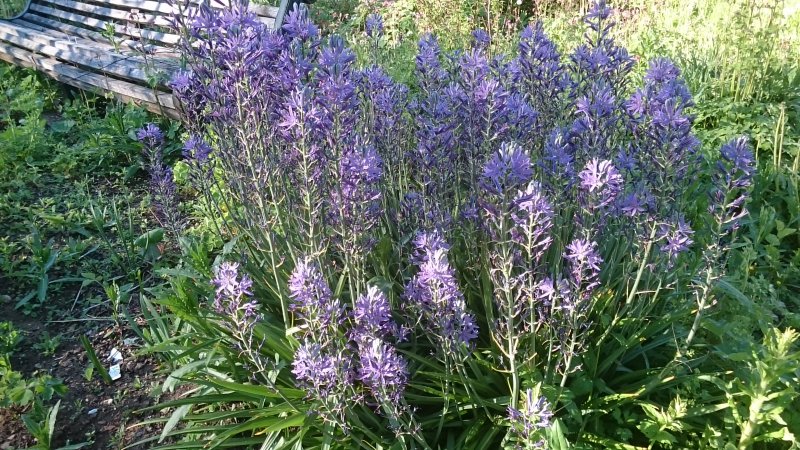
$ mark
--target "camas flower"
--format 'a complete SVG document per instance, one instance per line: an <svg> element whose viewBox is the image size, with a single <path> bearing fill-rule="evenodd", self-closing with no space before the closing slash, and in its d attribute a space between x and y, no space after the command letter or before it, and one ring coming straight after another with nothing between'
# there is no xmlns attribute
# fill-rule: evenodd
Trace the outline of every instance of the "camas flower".
<svg viewBox="0 0 800 450"><path fill-rule="evenodd" d="M367 36L373 38L378 38L382 36L384 27L382 17L378 14L374 13L367 16L365 25L366 31Z"/></svg>
<svg viewBox="0 0 800 450"><path fill-rule="evenodd" d="M558 118L563 112L563 95L569 86L569 76L561 61L561 57L556 46L545 34L543 24L538 22L527 26L521 32L518 47L518 55L509 65L508 71L513 82L519 91L526 96L532 106L540 115L545 129L551 129Z"/></svg>
<svg viewBox="0 0 800 450"><path fill-rule="evenodd" d="M407 363L397 352L395 348L379 339L374 339L370 342L366 342L359 348L360 358L360 366L358 372L358 378L370 391L378 403L388 402L398 404L403 396L408 379Z"/></svg>
<svg viewBox="0 0 800 450"><path fill-rule="evenodd" d="M585 170L584 168L578 175L581 181L581 188L592 196L596 201L592 203L591 207L602 207L612 203L621 190L623 181L622 177L610 160L600 160L594 158L587 163Z"/></svg>
<svg viewBox="0 0 800 450"><path fill-rule="evenodd" d="M486 50L491 43L491 38L485 30L481 29L476 29L471 33L472 37L472 44L474 48Z"/></svg>
<svg viewBox="0 0 800 450"><path fill-rule="evenodd" d="M152 123L148 123L142 128L138 130L136 134L137 138L142 144L151 149L154 149L161 146L164 141L164 135L158 126Z"/></svg>
<svg viewBox="0 0 800 450"><path fill-rule="evenodd" d="M519 191L513 203L512 216L515 225L512 231L512 238L524 247L533 261L537 262L552 243L552 238L549 234L553 224L554 209L542 191L541 186L532 180L524 190Z"/></svg>
<svg viewBox="0 0 800 450"><path fill-rule="evenodd" d="M309 257L298 262L289 279L289 285L290 295L293 301L291 308L308 324L308 334L312 335L317 342L326 342L334 337L328 334L337 327L344 319L344 309L339 300L333 298L332 293L319 268Z"/></svg>
<svg viewBox="0 0 800 450"><path fill-rule="evenodd" d="M710 212L720 225L720 231L723 235L737 228L742 217L748 214L746 204L749 195L748 190L752 183L756 168L753 154L746 137L738 137L723 145L720 152L721 158L717 165L717 169L714 179L714 186L711 193L711 201L709 207Z"/></svg>
<svg viewBox="0 0 800 450"><path fill-rule="evenodd" d="M620 198L618 203L620 211L624 214L629 217L635 217L642 213L646 211L646 206L642 202L636 192L632 192Z"/></svg>
<svg viewBox="0 0 800 450"><path fill-rule="evenodd" d="M690 238L694 233L690 225L685 220L682 215L672 223L660 225L659 238L666 240L661 247L661 251L667 254L670 259L675 259L678 254L688 251L694 241Z"/></svg>
<svg viewBox="0 0 800 450"><path fill-rule="evenodd" d="M530 181L533 173L530 158L526 152L518 145L512 142L502 143L500 148L485 165L483 169L483 176L481 182L482 186L491 193L497 195L517 189L523 186Z"/></svg>
<svg viewBox="0 0 800 450"><path fill-rule="evenodd" d="M752 150L751 150L746 137L738 137L723 145L720 151L723 161L729 164L729 168L725 169L726 178L730 180L733 187L742 188L750 187L755 170L755 162Z"/></svg>
<svg viewBox="0 0 800 450"><path fill-rule="evenodd" d="M437 232L421 233L416 240L418 256L417 260L419 271L406 286L404 295L409 304L412 316L418 322L441 351L440 356L446 358L453 357L446 352L453 352L462 346L469 346L479 333L474 317L467 312L464 298L455 278L455 272L450 265L447 257L449 248Z"/></svg>
<svg viewBox="0 0 800 450"><path fill-rule="evenodd" d="M228 314L234 316L240 311L246 317L254 317L256 313L257 305L256 301L246 301L247 298L253 295L252 289L253 283L250 277L246 274L239 276L239 263L224 262L215 269L215 276L212 282L216 289L214 308L218 314Z"/></svg>
<svg viewBox="0 0 800 450"><path fill-rule="evenodd" d="M183 228L184 221L179 209L178 190L173 177L172 169L164 164L163 156L164 135L157 125L150 123L137 131L137 138L143 145L143 154L145 158L146 168L150 176L150 188L155 215L162 227L166 228L176 240Z"/></svg>
<svg viewBox="0 0 800 450"><path fill-rule="evenodd" d="M232 297L240 297L246 295L252 295L252 280L246 275L239 279L239 263L223 262L215 271L215 277L211 282L216 288L216 292L217 296Z"/></svg>
<svg viewBox="0 0 800 450"><path fill-rule="evenodd" d="M529 441L536 438L542 438L537 433L551 426L553 414L551 406L545 397L535 395L532 389L527 389L523 398L523 403L521 409L517 409L511 406L508 407L509 419L511 423L512 429L523 441ZM537 448L544 446L544 440L534 442L527 442Z"/></svg>
<svg viewBox="0 0 800 450"><path fill-rule="evenodd" d="M593 4L583 21L588 29L584 36L585 44L577 47L571 57L577 82L587 80L589 85L602 85L610 88L615 92L619 93L623 92L627 76L633 66L634 62L625 48L618 46L610 36L614 23L610 20L611 10L604 0L600 0Z"/></svg>
<svg viewBox="0 0 800 450"><path fill-rule="evenodd" d="M317 40L319 35L319 30L308 17L307 8L303 5L297 3L287 15L284 24L282 28L289 39L296 39L307 42L313 42Z"/></svg>
<svg viewBox="0 0 800 450"><path fill-rule="evenodd" d="M586 239L574 239L566 248L565 258L570 264L570 269L571 280L577 290L580 292L582 300L588 300L591 296L593 290L600 284L598 279L601 268L600 265L603 261L597 251L597 243Z"/></svg>
<svg viewBox="0 0 800 450"><path fill-rule="evenodd" d="M328 414L330 419L336 420L344 427L344 411L348 406L347 392L353 387L356 375L349 357L336 353L330 353L318 344L306 341L295 351L292 372L296 378L298 386L306 390L308 397L320 402L323 409L322 413Z"/></svg>
<svg viewBox="0 0 800 450"><path fill-rule="evenodd" d="M175 92L181 94L185 93L191 86L192 78L191 72L182 70L176 70L173 74L171 79L169 83L170 88Z"/></svg>
<svg viewBox="0 0 800 450"><path fill-rule="evenodd" d="M194 134L184 143L183 152L183 157L199 164L204 164L208 159L213 149L200 137Z"/></svg>
<svg viewBox="0 0 800 450"><path fill-rule="evenodd" d="M348 150L341 158L339 166L339 175L340 185L339 190L333 193L332 204L332 224L341 231L340 240L342 251L359 257L369 251L374 244L376 231L382 214L382 192L379 186L383 176L382 159L372 146L357 146Z"/></svg>
<svg viewBox="0 0 800 450"><path fill-rule="evenodd" d="M421 37L418 46L418 53L416 57L416 68L420 79L419 81L424 91L427 91L434 88L446 77L446 73L441 66L440 58L441 50L438 41L434 35L427 33Z"/></svg>
<svg viewBox="0 0 800 450"><path fill-rule="evenodd" d="M394 322L391 313L391 307L385 294L375 286L369 286L366 294L360 295L355 303L352 316L354 322L353 337L358 342L362 342L371 341L375 339L399 338L400 330Z"/></svg>

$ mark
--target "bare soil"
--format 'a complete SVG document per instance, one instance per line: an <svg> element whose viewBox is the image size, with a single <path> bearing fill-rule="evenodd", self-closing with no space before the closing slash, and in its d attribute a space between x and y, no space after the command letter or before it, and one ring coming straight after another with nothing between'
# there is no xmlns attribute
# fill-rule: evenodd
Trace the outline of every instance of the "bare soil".
<svg viewBox="0 0 800 450"><path fill-rule="evenodd" d="M141 341L128 329L119 329L113 321L78 320L46 321L34 315L26 316L14 309L13 303L3 302L0 306L0 317L14 323L15 327L24 333L25 338L12 357L12 368L27 377L46 373L61 380L68 390L61 400L52 447L88 442L87 449L122 449L158 432L154 426L138 426L140 422L153 414L139 411L154 404L156 388L163 377L159 375L157 361L150 356L140 354ZM24 449L36 443L25 428L20 417L27 412L23 407L0 410L0 450ZM105 361L114 347L122 353L121 378L107 385L95 371L91 379L86 380L86 370L91 364L79 339L82 333L88 336L96 353L108 369L111 362ZM54 355L45 356L32 346L45 330L52 336L61 334L61 342ZM148 448L144 445L132 448Z"/></svg>

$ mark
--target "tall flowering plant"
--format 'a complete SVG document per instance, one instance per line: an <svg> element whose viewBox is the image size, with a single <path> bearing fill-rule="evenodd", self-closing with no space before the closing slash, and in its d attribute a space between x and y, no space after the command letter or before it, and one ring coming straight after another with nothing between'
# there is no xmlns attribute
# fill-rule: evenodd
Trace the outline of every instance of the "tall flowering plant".
<svg viewBox="0 0 800 450"><path fill-rule="evenodd" d="M585 41L566 58L536 23L523 29L515 54L489 56L490 35L477 29L471 48L450 54L442 50L433 34L420 38L414 87L397 84L377 65L383 21L370 15L365 29L374 53L369 66L361 67L340 36L323 37L301 7L289 12L282 30L270 31L247 12L247 4L235 2L225 10L203 5L174 20L187 66L171 80L190 132L185 154L200 192L224 192L223 196L204 195L209 207L223 221L222 238L238 238L242 261L219 265L214 282L216 299L208 308L216 330L224 334L259 376L241 377L238 363L196 373L202 383L245 394L253 413L224 417L234 423L222 436L258 444L358 447L432 448L457 444L466 448L541 448L570 440L618 445L625 424L607 418L607 410L656 401L665 380L686 375L684 355L698 336L738 220L743 216L754 165L745 139L724 146L709 187L698 172L708 165L692 132L691 97L677 67L664 58L650 62L640 87L629 86L635 60L612 39L611 9L601 0L587 14ZM704 193L709 212L695 215ZM709 246L698 249L696 231Z"/></svg>

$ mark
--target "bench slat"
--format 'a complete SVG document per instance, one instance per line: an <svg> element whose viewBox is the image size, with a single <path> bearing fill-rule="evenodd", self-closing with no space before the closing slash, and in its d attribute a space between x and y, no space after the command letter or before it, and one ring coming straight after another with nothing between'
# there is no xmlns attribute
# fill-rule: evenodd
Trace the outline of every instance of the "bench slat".
<svg viewBox="0 0 800 450"><path fill-rule="evenodd" d="M277 18L280 8L279 7L264 5L252 4L248 4L248 11L250 11L261 17Z"/></svg>
<svg viewBox="0 0 800 450"><path fill-rule="evenodd" d="M151 0L87 0L87 2L106 4L130 10L135 9L152 13L158 13L168 15L180 10L173 5L163 1ZM248 9L255 14L262 17L276 18L280 8L275 6L250 4ZM209 3L213 7L223 7L229 3L218 0L214 0ZM202 4L205 0L192 0L186 6L187 9L194 5Z"/></svg>
<svg viewBox="0 0 800 450"><path fill-rule="evenodd" d="M165 16L157 15L142 11L134 12L127 10L108 8L80 1L68 0L38 0L37 4L60 8L69 9L87 17L96 16L103 19L109 19L126 23L135 23L146 27L169 27L170 23Z"/></svg>
<svg viewBox="0 0 800 450"><path fill-rule="evenodd" d="M175 119L181 118L171 94L154 92L153 90L120 80L111 79L100 75L89 73L53 59L39 55L14 47L9 44L0 43L0 59L15 65L36 69L45 73L54 79L84 90L93 91L102 90L110 92L121 100L140 104L152 112L166 115Z"/></svg>
<svg viewBox="0 0 800 450"><path fill-rule="evenodd" d="M179 10L167 0L34 0L25 14L13 20L0 20L0 60L41 71L57 80L84 90L109 92L122 101L138 103L153 112L179 119L178 105L172 95L146 85L149 71L144 68L145 64L168 76L179 67L179 57L174 48L180 38L170 30L172 13L191 14L199 4L208 4L212 7L226 7L231 0L175 0L184 2ZM248 6L259 21L272 28L280 26L286 12L297 0L279 0L279 6L253 5ZM106 36L107 30L113 27L115 36ZM158 87L168 92L167 85Z"/></svg>
<svg viewBox="0 0 800 450"><path fill-rule="evenodd" d="M139 57L122 55L84 45L31 32L7 23L0 22L0 41L5 41L27 50L49 56L77 66L85 66L106 73L130 79L142 84L147 84L148 76L148 71L144 69L145 61ZM158 64L152 60L153 69L166 75L167 80L177 66L173 65Z"/></svg>
<svg viewBox="0 0 800 450"><path fill-rule="evenodd" d="M143 50L147 51L150 57L167 60L178 60L178 55L174 49L150 44L143 49L140 42L129 40L118 40L118 49L111 44L106 37L97 32L79 28L32 14L27 14L23 18L10 21L10 23L26 28L32 29L51 36L77 42L104 49L110 52L118 52L125 55L133 55L140 56Z"/></svg>
<svg viewBox="0 0 800 450"><path fill-rule="evenodd" d="M178 35L159 32L143 29L133 29L124 26L120 27L111 22L83 16L76 14L36 4L32 4L30 10L44 15L69 21L78 24L90 27L100 31L104 31L109 27L113 27L116 33L129 36L135 38L141 38L158 41L173 47L179 41Z"/></svg>

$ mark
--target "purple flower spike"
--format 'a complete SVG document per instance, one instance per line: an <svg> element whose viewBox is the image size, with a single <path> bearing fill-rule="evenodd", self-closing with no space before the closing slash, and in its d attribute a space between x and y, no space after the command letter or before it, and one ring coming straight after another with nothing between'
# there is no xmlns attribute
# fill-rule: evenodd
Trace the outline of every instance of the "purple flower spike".
<svg viewBox="0 0 800 450"><path fill-rule="evenodd" d="M382 192L380 188L380 183L383 177L383 163L381 157L373 147L358 146L349 150L341 158L339 166L340 191L333 194L332 203L334 211L332 219L334 226L341 230L342 251L359 257L370 250L375 242L375 231L379 224L382 213Z"/></svg>
<svg viewBox="0 0 800 450"><path fill-rule="evenodd" d="M215 277L212 282L216 288L216 292L218 296L240 297L244 295L251 295L252 281L246 274L239 280L239 263L234 263L224 262L217 268Z"/></svg>
<svg viewBox="0 0 800 450"><path fill-rule="evenodd" d="M385 339L389 337L399 337L399 330L397 326L393 321L391 314L391 308L388 300L385 294L376 287L370 285L366 294L362 294L356 301L353 313L353 318L355 323L354 336L356 341L370 341L374 339Z"/></svg>
<svg viewBox="0 0 800 450"><path fill-rule="evenodd" d="M348 387L353 384L354 376L352 365L349 359L341 355L328 354L317 344L306 342L295 351L292 373L296 376L299 386L307 390L312 398L328 400L332 397L339 396L335 401L344 402L342 395Z"/></svg>
<svg viewBox="0 0 800 450"><path fill-rule="evenodd" d="M623 181L622 177L610 160L600 160L594 158L588 162L586 168L578 174L581 181L581 188L585 191L594 196L597 200L595 207L601 207L612 203L621 190Z"/></svg>
<svg viewBox="0 0 800 450"><path fill-rule="evenodd" d="M164 143L164 136L158 125L149 122L146 126L138 130L136 134L138 140L152 149L158 147Z"/></svg>
<svg viewBox="0 0 800 450"><path fill-rule="evenodd" d="M483 170L482 185L493 194L500 195L505 192L522 187L529 182L533 174L530 157L518 144L512 143L503 143L500 148L485 165Z"/></svg>
<svg viewBox="0 0 800 450"><path fill-rule="evenodd" d="M328 335L328 331L337 327L344 319L344 309L338 300L333 298L332 293L318 266L309 259L304 259L298 263L291 275L289 282L290 294L294 302L291 307L308 325L310 334L317 333L316 338L320 341L325 341L334 336Z"/></svg>
<svg viewBox="0 0 800 450"><path fill-rule="evenodd" d="M688 251L694 242L691 238L694 232L689 224L685 220L682 215L674 223L661 225L659 232L661 238L665 239L665 243L661 246L661 251L669 255L670 260L674 260L678 254Z"/></svg>
<svg viewBox="0 0 800 450"><path fill-rule="evenodd" d="M552 227L555 214L552 206L543 193L539 184L531 181L526 188L518 193L514 201L514 208L512 212L512 218L515 224L512 234L513 239L524 246L533 260L538 261L547 250L552 242L552 238L549 234Z"/></svg>
<svg viewBox="0 0 800 450"><path fill-rule="evenodd" d="M382 17L378 14L374 13L367 16L365 25L366 31L367 36L374 38L380 38L383 34L384 26Z"/></svg>
<svg viewBox="0 0 800 450"><path fill-rule="evenodd" d="M163 155L164 135L157 125L150 123L136 132L137 138L142 144L146 167L151 179L150 189L156 217L162 226L167 229L176 240L183 228L184 224L179 208L178 190L173 178L172 169L163 163Z"/></svg>
<svg viewBox="0 0 800 450"><path fill-rule="evenodd" d="M409 305L413 319L417 321L434 341L442 352L441 356L445 358L454 357L447 352L453 352L462 345L469 346L478 335L477 325L473 316L467 312L465 301L447 257L449 248L442 238L436 232L420 234L416 239L417 251L415 258L420 269L418 273L406 286L404 295Z"/></svg>
<svg viewBox="0 0 800 450"><path fill-rule="evenodd" d="M491 43L491 38L485 30L481 29L477 29L472 32L473 43L473 47L479 49L484 49L488 48Z"/></svg>
<svg viewBox="0 0 800 450"><path fill-rule="evenodd" d="M736 178L732 185L740 188L747 187L751 184L753 176L755 172L755 162L753 153L749 145L746 137L739 137L723 145L720 152L723 160L730 164L731 168L728 171L728 177L732 179Z"/></svg>
<svg viewBox="0 0 800 450"><path fill-rule="evenodd" d="M287 14L284 25L282 27L289 39L297 39L308 42L313 42L317 40L319 35L319 30L308 17L307 8L298 3L294 5L292 11Z"/></svg>
<svg viewBox="0 0 800 450"><path fill-rule="evenodd" d="M191 72L181 70L177 70L173 75L168 85L172 88L172 90L180 94L184 94L191 86L192 80L192 76Z"/></svg>
<svg viewBox="0 0 800 450"><path fill-rule="evenodd" d="M521 409L517 409L511 406L508 407L509 417L513 429L523 441L528 441L535 438L541 438L539 432L551 426L553 414L550 403L542 396L536 396L531 388L527 390L523 399L523 404ZM532 444L536 448L544 447L544 441L541 440Z"/></svg>
<svg viewBox="0 0 800 450"><path fill-rule="evenodd" d="M360 347L360 367L358 371L358 378L370 391L378 403L390 402L399 403L403 396L408 379L407 363L397 352L394 347L385 343L378 338Z"/></svg>
<svg viewBox="0 0 800 450"><path fill-rule="evenodd" d="M420 83L425 90L433 88L435 86L446 77L446 73L441 66L440 58L441 50L438 41L434 35L427 33L420 39L418 46L418 53L416 57L416 68L420 79Z"/></svg>
<svg viewBox="0 0 800 450"><path fill-rule="evenodd" d="M205 163L208 159L213 149L201 138L196 135L192 135L184 144L183 153L184 158L189 159L201 164Z"/></svg>
<svg viewBox="0 0 800 450"><path fill-rule="evenodd" d="M599 264L603 261L596 252L597 243L583 239L575 239L567 247L567 253L565 257L568 260L574 265L579 265L588 267L596 271L600 270Z"/></svg>
<svg viewBox="0 0 800 450"><path fill-rule="evenodd" d="M721 158L717 165L717 171L714 178L714 187L711 193L710 211L721 226L720 230L723 235L738 228L741 218L748 214L746 203L748 199L748 190L752 184L756 168L754 157L746 137L740 137L732 140L721 147Z"/></svg>
<svg viewBox="0 0 800 450"><path fill-rule="evenodd" d="M570 263L571 273L571 279L576 289L580 291L582 300L589 300L594 289L600 284L598 279L601 268L600 265L603 261L597 251L597 243L584 239L575 239L566 247L566 251L565 259Z"/></svg>
<svg viewBox="0 0 800 450"><path fill-rule="evenodd" d="M217 313L228 315L235 321L239 321L241 315L247 318L256 318L257 302L245 300L253 295L252 289L253 283L250 277L246 273L240 277L239 272L239 263L224 262L215 269L215 276L212 282L216 289L214 308ZM252 326L252 320L246 324Z"/></svg>

